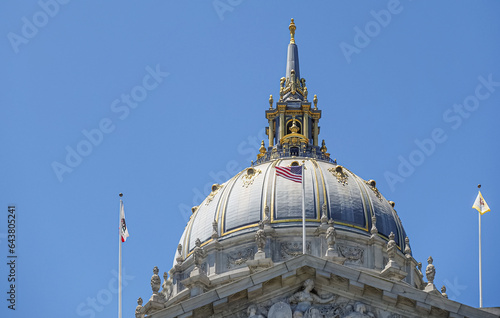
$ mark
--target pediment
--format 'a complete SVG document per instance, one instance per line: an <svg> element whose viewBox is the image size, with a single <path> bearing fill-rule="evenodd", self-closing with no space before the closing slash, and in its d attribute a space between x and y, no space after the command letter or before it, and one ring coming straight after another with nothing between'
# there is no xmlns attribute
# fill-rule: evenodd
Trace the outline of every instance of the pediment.
<svg viewBox="0 0 500 318"><path fill-rule="evenodd" d="M468 306L447 299L440 295L430 294L403 283L381 277L375 273L338 264L309 255L302 255L234 281L213 288L195 297L185 296L182 301L174 300L167 302L166 308L149 315L150 318L195 317L223 317L284 318L289 316L289 309L295 314L289 318L302 317L306 318L319 317L368 317L385 318L410 317L490 317L496 316ZM313 289L306 287L305 282L313 282Z"/></svg>

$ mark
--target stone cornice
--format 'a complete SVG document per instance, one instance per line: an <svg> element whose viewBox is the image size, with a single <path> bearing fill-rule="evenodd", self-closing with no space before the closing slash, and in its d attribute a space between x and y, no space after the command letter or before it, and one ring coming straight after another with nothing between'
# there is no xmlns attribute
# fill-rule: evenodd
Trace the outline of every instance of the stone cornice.
<svg viewBox="0 0 500 318"><path fill-rule="evenodd" d="M315 279L318 290L360 301L375 308L386 310L408 317L432 317L444 314L450 317L471 317L492 318L498 316L445 298L439 295L430 294L401 282L383 278L369 272L335 263L309 255L301 255L265 270L239 278L197 296L188 299L184 298L181 303L167 303L167 307L148 316L154 318L179 317L200 317L207 314L207 305L211 305L210 310L222 317L244 309L250 302L257 302L286 295L300 287L301 283L309 278ZM236 299L243 300L232 304L232 300ZM210 281L216 277L209 277Z"/></svg>

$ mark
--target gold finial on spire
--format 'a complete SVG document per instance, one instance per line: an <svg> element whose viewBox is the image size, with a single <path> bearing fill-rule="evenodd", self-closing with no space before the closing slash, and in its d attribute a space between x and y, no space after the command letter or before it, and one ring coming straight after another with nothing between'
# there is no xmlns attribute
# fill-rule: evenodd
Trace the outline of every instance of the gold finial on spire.
<svg viewBox="0 0 500 318"><path fill-rule="evenodd" d="M296 28L293 17L289 26L289 27L291 39L290 42L291 43L295 44L295 43L294 37Z"/></svg>

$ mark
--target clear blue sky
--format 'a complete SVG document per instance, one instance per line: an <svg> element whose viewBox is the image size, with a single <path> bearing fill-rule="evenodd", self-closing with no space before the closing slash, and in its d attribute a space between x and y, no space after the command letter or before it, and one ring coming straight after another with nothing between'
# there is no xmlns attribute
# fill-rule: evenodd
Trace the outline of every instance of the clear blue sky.
<svg viewBox="0 0 500 318"><path fill-rule="evenodd" d="M117 224L120 192L124 193L125 210L130 236L123 246L123 265L126 275L123 296L124 317L132 317L138 297L149 299L151 270L156 264L162 273L171 269L174 253L192 207L201 203L211 184L223 181L251 163L263 138L269 94L279 95L279 79L284 75L290 17L295 18L302 76L306 78L310 96L317 93L322 114L320 139L324 139L333 158L364 179L374 179L383 195L394 202L410 239L414 257L425 265L427 257L432 254L437 271L435 285L447 285L450 298L478 307L478 213L471 209L479 184L492 212L483 215L483 246L484 306L500 306L498 295L499 275L498 230L500 226L499 138L500 100L500 3L496 1L356 1L307 2L301 1L185 1L99 2L29 1L0 3L1 136L0 197L0 317L56 316L77 317L116 317L115 273L118 265ZM17 206L17 311L7 310L7 205Z"/></svg>

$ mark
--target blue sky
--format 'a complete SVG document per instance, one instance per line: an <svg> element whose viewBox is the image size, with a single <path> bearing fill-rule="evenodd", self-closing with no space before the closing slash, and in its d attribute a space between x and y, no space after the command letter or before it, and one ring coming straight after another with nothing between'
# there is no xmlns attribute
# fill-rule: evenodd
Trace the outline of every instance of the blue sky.
<svg viewBox="0 0 500 318"><path fill-rule="evenodd" d="M497 289L500 282L497 232L500 225L498 167L499 160L500 46L499 1L356 1L315 2L291 1L261 2L245 0L117 2L43 0L0 3L1 135L2 153L0 195L0 258L0 292L7 293L7 205L17 207L17 310L8 310L4 295L0 301L0 317L20 317L54 314L72 317L113 317L117 311L116 276L118 261L117 229L119 193L123 192L130 237L123 246L124 287L123 296L124 317L132 317L138 297L149 299L151 270L156 264L162 273L171 269L174 253L192 206L200 204L213 183L224 181L254 161L267 122L264 115L270 94L279 95L279 79L284 76L290 17L295 19L301 67L310 95L317 94L322 115L320 136L337 162L366 180L374 179L383 196L393 201L410 239L414 257L425 265L429 254L434 258L437 286L447 285L449 298L478 307L478 213L471 209L479 184L491 211L482 217L484 306L500 306Z"/></svg>

